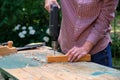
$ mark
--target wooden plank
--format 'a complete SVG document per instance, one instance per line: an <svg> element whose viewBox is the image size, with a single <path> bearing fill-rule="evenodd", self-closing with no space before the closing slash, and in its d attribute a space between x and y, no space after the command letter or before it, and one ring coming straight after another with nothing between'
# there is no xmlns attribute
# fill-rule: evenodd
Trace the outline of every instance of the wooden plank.
<svg viewBox="0 0 120 80"><path fill-rule="evenodd" d="M88 62L78 62L76 63L57 63L57 64L55 63L49 64L45 66L41 67L41 69L45 72L51 74L49 75L54 75L56 78L56 79L59 78L62 80L101 80L101 79L100 77L104 75L105 77L106 75L106 79L104 76L102 79L102 80L106 80L108 76L108 79L110 78L109 77L113 79L110 79L111 80L117 80L117 79L119 80L120 78L119 73L120 75L120 72L116 70L103 66L100 66L100 65ZM93 74L98 73L100 74L95 75ZM88 67L91 66L91 68ZM77 65L79 66L74 66ZM95 66L97 67L94 67Z"/></svg>
<svg viewBox="0 0 120 80"><path fill-rule="evenodd" d="M59 55L61 56L47 56L47 62L68 62L68 56L64 55Z"/></svg>
<svg viewBox="0 0 120 80"><path fill-rule="evenodd" d="M8 69L7 72L8 72L18 79L19 80L39 80L36 76L32 75L29 73L25 71L21 68L22 69L19 68L17 69Z"/></svg>
<svg viewBox="0 0 120 80"><path fill-rule="evenodd" d="M68 56L64 55L59 55L55 56L47 56L47 62L68 62ZM84 56L79 59L80 60L75 60L74 62L89 61L91 61L91 57L90 54L88 54Z"/></svg>
<svg viewBox="0 0 120 80"><path fill-rule="evenodd" d="M119 77L120 71L110 68L103 66L101 66L97 64L89 62L80 62L70 63L66 62L68 63L53 63L47 64L41 67L29 67L20 69L16 69L6 70L8 72L12 74L20 80L32 80L32 79L35 80L120 80L120 75ZM91 66L90 68L88 67ZM31 76L31 79L30 78Z"/></svg>
<svg viewBox="0 0 120 80"><path fill-rule="evenodd" d="M43 69L40 67L32 67L34 68L30 68L24 69L24 70L38 77L39 77L39 80L57 80L55 79L60 80L62 79L60 79L55 77L52 73L50 75L48 71L47 73L48 69L47 71ZM36 74L37 75L35 75L35 74Z"/></svg>
<svg viewBox="0 0 120 80"><path fill-rule="evenodd" d="M40 67L29 68L31 67L22 69L23 71L17 69L10 71L6 71L12 74L20 80L80 80L78 79L82 80L81 79L87 80L88 76L84 75L80 74L82 75L74 74L73 74L68 71L62 69L61 71L60 67L56 68L52 67L53 68L49 67L45 66L47 67L38 68ZM32 78L31 75L33 76L37 78L36 79ZM30 76L31 78L32 79L29 78ZM21 75L24 74L26 75ZM28 75L29 73L30 75Z"/></svg>

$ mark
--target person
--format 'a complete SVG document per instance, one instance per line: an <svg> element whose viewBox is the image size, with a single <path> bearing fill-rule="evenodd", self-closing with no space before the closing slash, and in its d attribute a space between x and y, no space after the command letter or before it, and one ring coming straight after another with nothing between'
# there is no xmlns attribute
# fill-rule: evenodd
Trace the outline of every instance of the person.
<svg viewBox="0 0 120 80"><path fill-rule="evenodd" d="M69 61L72 62L76 59L78 60L78 59L87 54L91 54L92 59L92 63L93 62L110 67L112 67L112 59L110 45L112 41L111 40L110 35L111 27L110 23L113 19L115 16L115 11L117 6L118 0L60 0L61 6L59 5L57 1L58 0L45 0L45 7L48 12L50 12L50 5L54 3L55 4L60 8L61 7L62 13L62 19L60 32L58 40L61 48L64 53L69 56Z"/></svg>

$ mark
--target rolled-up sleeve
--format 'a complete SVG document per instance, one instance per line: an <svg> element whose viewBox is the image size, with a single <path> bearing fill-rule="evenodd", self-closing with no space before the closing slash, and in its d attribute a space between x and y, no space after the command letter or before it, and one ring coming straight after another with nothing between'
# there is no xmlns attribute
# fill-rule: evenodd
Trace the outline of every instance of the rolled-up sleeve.
<svg viewBox="0 0 120 80"><path fill-rule="evenodd" d="M115 16L115 11L117 6L118 0L104 0L104 4L101 5L103 5L99 14L99 15L94 23L93 27L87 39L87 41L89 41L93 43L95 45L100 39L104 38L105 35L109 32L110 28L110 23L113 19Z"/></svg>

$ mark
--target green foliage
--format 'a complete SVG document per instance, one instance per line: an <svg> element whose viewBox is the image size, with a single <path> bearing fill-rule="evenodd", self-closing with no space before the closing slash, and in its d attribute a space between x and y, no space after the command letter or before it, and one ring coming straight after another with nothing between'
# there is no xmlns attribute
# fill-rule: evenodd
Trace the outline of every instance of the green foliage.
<svg viewBox="0 0 120 80"><path fill-rule="evenodd" d="M14 46L22 46L26 44L31 43L31 42L43 42L43 41L46 41L48 45L50 45L51 40L48 34L46 34L46 31L48 27L48 23L49 23L48 18L49 18L49 13L44 9L44 0L0 0L0 44L1 42L5 42L9 40L11 40L14 41ZM118 10L120 10L119 6L118 6ZM49 40L49 41L46 41L46 40ZM32 32L32 33L29 33ZM46 39L46 40L43 40ZM113 43L115 43L113 42ZM59 1L59 0L58 1ZM120 5L120 4L119 5ZM50 40L49 39L50 39ZM118 46L118 45L117 45Z"/></svg>
<svg viewBox="0 0 120 80"><path fill-rule="evenodd" d="M118 4L117 11L119 11L120 13L120 0Z"/></svg>
<svg viewBox="0 0 120 80"><path fill-rule="evenodd" d="M112 37L112 43L111 50L112 48L113 57L117 57L116 58L118 57L119 59L120 55L120 36L117 34L113 34Z"/></svg>
<svg viewBox="0 0 120 80"><path fill-rule="evenodd" d="M0 0L0 42L5 42L9 40L13 40L14 41L14 45L17 46L22 46L29 43L34 42L42 42L46 40L43 40L44 37L48 39L49 39L49 35L47 34L46 33L47 28L48 24L48 17L49 19L48 13L44 8L44 0ZM47 40L48 45L50 44L50 40L49 43ZM19 36L22 35L22 37ZM33 33L30 33L31 32Z"/></svg>

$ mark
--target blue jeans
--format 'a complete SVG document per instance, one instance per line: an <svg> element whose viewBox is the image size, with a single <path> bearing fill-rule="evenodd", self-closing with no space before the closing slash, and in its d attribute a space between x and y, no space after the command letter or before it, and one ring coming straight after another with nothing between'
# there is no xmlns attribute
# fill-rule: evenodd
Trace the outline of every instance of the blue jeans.
<svg viewBox="0 0 120 80"><path fill-rule="evenodd" d="M91 56L91 61L105 66L112 67L112 58L111 51L110 42L107 47L103 50Z"/></svg>

